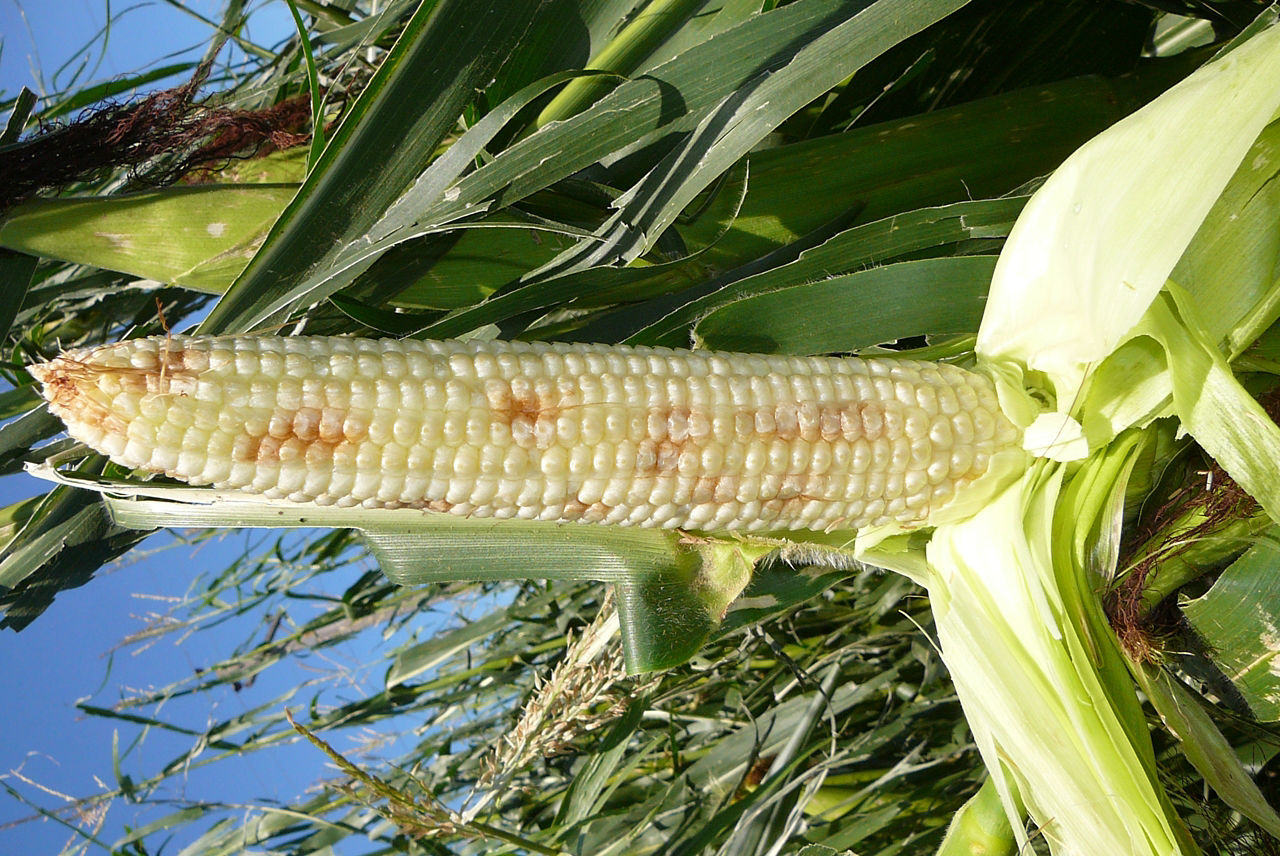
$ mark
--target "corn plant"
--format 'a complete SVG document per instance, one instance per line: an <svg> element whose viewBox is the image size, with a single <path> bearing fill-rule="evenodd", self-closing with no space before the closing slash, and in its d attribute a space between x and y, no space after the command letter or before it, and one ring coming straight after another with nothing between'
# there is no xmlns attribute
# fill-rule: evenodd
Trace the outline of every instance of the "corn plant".
<svg viewBox="0 0 1280 856"><path fill-rule="evenodd" d="M397 587L361 582L377 604L435 604L498 581L545 579L481 621L395 651L378 706L319 714L305 726L276 713L252 748L301 732L349 778L306 806L208 830L195 845L209 853L263 844L312 853L355 833L421 852L665 853L908 852L1194 853L1264 846L1278 818L1152 628L1155 604L1212 570L1222 576L1186 613L1184 636L1222 646L1225 612L1266 566L1280 434L1266 409L1276 282L1274 124L1280 104L1280 32L1273 9L1206 35L1212 47L1136 64L1158 18L1137 6L1077 10L975 3L434 2L359 19L317 9L282 62L219 96L246 105L310 93L314 132L307 158L271 155L270 183L217 182L121 194L111 183L14 203L0 226L9 272L30 285L12 321L13 411L49 399L0 429L7 458L59 483L47 497L15 509L0 568L8 627L32 621L57 592L157 527L335 527L312 554L333 561L364 549ZM323 731L417 711L441 727L394 769L371 773L341 755ZM1025 38L1055 25L1077 27L1054 48L1072 73L1129 71L1125 79L1054 79L1030 43L998 61L960 36ZM1270 649L1238 631L1203 664L1229 671ZM1266 676L1222 682L1257 719L1271 720ZM546 641L527 628L550 614L582 626ZM1204 781L1221 802L1195 803L1185 782ZM211 301L191 335L165 331ZM1197 495L1183 489L1205 467L1218 481ZM937 650L911 648L916 625L931 630ZM595 581L611 583L618 602L601 610ZM39 137L9 144L14 153L49 144ZM956 744L961 709L973 740ZM463 698L475 716L448 713Z"/></svg>

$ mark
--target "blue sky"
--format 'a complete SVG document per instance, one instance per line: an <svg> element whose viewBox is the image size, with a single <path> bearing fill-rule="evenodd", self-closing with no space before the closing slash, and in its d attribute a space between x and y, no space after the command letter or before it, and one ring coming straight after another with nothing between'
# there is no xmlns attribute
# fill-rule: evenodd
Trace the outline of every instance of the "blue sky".
<svg viewBox="0 0 1280 856"><path fill-rule="evenodd" d="M220 19L224 0L0 0L0 35L3 39L3 50L0 54L0 85L11 97L22 84L42 95L89 82L126 77L146 69L200 57ZM247 36L266 47L293 33L293 24L284 0L253 0Z"/></svg>
<svg viewBox="0 0 1280 856"><path fill-rule="evenodd" d="M235 532L194 549L163 535L147 540L140 555L99 573L87 586L61 594L48 612L22 632L0 631L0 716L0 785L51 811L66 803L63 796L82 797L116 786L112 746L117 744L120 773L142 779L191 746L192 738L87 715L75 707L78 700L105 707L149 689L168 685L209 667L237 645L261 635L259 611L191 635L170 634L149 645L121 646L121 641L164 617L182 618L181 599L242 554L257 555L269 550L278 532ZM210 37L208 21L220 18L221 0L126 2L99 0L0 0L0 87L8 99L24 84L42 95L99 81L130 76L146 69L200 56ZM234 717L306 683L299 704L317 693L333 702L379 684L384 667L373 639L291 660L267 671L249 688L171 699L159 711L163 719L200 732L210 723ZM241 804L257 799L289 800L332 770L312 747L296 744L206 767L196 766L172 780L163 793L176 801L207 800ZM54 821L32 819L33 809L0 790L0 853L53 854L82 839ZM283 0L255 2L248 35L261 45L272 45L292 33L292 21ZM109 808L97 838L107 843L165 813L116 800ZM26 475L0 477L0 506L44 491L45 485ZM338 595L368 567L353 566L307 584L319 595ZM293 600L288 607L291 620L302 622L326 604Z"/></svg>

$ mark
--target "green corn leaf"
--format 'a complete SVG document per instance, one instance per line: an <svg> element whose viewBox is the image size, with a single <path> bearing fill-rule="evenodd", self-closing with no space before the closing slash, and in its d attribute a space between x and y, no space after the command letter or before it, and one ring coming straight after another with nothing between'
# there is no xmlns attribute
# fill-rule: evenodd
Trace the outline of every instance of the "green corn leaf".
<svg viewBox="0 0 1280 856"><path fill-rule="evenodd" d="M884 260L886 253L907 251L898 224L889 217L927 206L958 202L976 196L1004 194L1051 168L1087 138L1124 114L1153 82L1123 86L1091 80L1062 82L1044 90L1022 90L918 117L751 153L749 188L731 228L721 236L714 219L674 225L687 245L707 248L684 264L649 269L648 276L633 275L631 288L644 295L684 292L648 305L630 306L619 319L633 343L688 345L687 327L710 307L695 302L719 275L781 248L845 215L853 205L863 218L880 222L884 236L860 233L822 257L803 276L818 278ZM496 289L549 260L561 246L526 239L520 248L498 245L489 253L480 234L459 241L457 252L436 260L421 282L397 297L409 306L433 306L431 292L439 283L470 282L483 275ZM460 310L422 334L443 337L592 294L574 275L509 288L484 303ZM987 216L980 206L968 211L956 209L958 239L978 235ZM486 169L510 162L524 146L574 123L576 119L548 129L498 156ZM803 170L811 193L799 198L794 191L794 175ZM1003 219L1023 203L999 201L1009 209L991 215ZM496 267L485 269L475 263L476 258L494 258ZM1005 156L997 161L977 154L999 149ZM923 239L929 247L947 239L940 233ZM635 333L640 324L654 324L654 333ZM824 272L818 263L833 265Z"/></svg>
<svg viewBox="0 0 1280 856"><path fill-rule="evenodd" d="M680 30L687 17L700 4L701 0L652 0L638 11L624 29L587 63L586 69L607 73L579 78L566 86L541 112L533 124L535 128L569 117L584 109L614 86L622 76L631 73L654 48L668 40L671 34Z"/></svg>
<svg viewBox="0 0 1280 856"><path fill-rule="evenodd" d="M7 336L24 302L32 281L39 260L34 256L4 250L0 250L0 286L7 298L0 308L0 335Z"/></svg>
<svg viewBox="0 0 1280 856"><path fill-rule="evenodd" d="M38 96L24 85L14 100L10 114L0 135L0 148L17 142L38 100Z"/></svg>
<svg viewBox="0 0 1280 856"><path fill-rule="evenodd" d="M188 73L196 68L196 63L183 62L165 65L136 74L118 78L81 89L47 106L40 115L45 121L63 117L96 103L125 93L129 93L154 83Z"/></svg>
<svg viewBox="0 0 1280 856"><path fill-rule="evenodd" d="M624 654L628 670L637 673L670 668L690 659L719 624L730 604L749 583L755 563L779 545L769 539L694 538L676 531L473 519L403 510L318 507L197 488L149 486L102 480L72 480L67 483L104 490L113 525L138 529L181 526L258 527L344 527L359 530L388 578L401 586L460 580L511 580L535 578L607 581L617 586Z"/></svg>
<svg viewBox="0 0 1280 856"><path fill-rule="evenodd" d="M143 539L146 534L117 526L110 518L100 498L87 492L60 486L43 498L6 546L0 564L0 627L21 630L50 606L58 592L85 584L101 566L122 555Z"/></svg>
<svg viewBox="0 0 1280 856"><path fill-rule="evenodd" d="M659 344L678 347L687 343L687 328L734 302L800 286L892 261L897 257L929 251L945 253L954 245L967 240L1001 238L1006 236L1026 198L1016 197L1002 200L981 200L910 211L838 232L815 245L801 248L795 258L737 278L731 271L723 282L716 280L700 284L660 302L628 312L626 322L635 329L625 341L634 344ZM896 300L890 293L885 298Z"/></svg>
<svg viewBox="0 0 1280 856"><path fill-rule="evenodd" d="M976 329L981 319L988 285L996 263L995 256L972 256L903 262L748 297L715 310L703 317L694 328L694 340L703 347L751 353L817 354L849 352L915 335L969 333Z"/></svg>
<svg viewBox="0 0 1280 856"><path fill-rule="evenodd" d="M453 128L462 109L474 100L476 91L490 81L546 2L516 4L470 0L442 0L421 6L333 135L299 192L276 223L258 254L200 326L205 333L241 331L259 326L301 302L310 303L328 296L305 282L308 271L327 267L344 247L362 238L432 159L439 144Z"/></svg>
<svg viewBox="0 0 1280 856"><path fill-rule="evenodd" d="M842 23L830 27L788 58L785 64L755 77L705 110L687 138L663 158L643 179L614 203L617 212L593 239L566 253L530 276L569 272L605 262L629 262L648 251L685 206L715 178L754 147L781 122L883 52L963 5L966 0L949 3L873 3Z"/></svg>
<svg viewBox="0 0 1280 856"><path fill-rule="evenodd" d="M1148 667L1135 671L1139 684L1172 732L1179 738L1188 757L1205 778L1206 782L1230 805L1274 836L1280 837L1280 817L1256 784L1237 759L1235 752L1196 698L1181 683L1165 672Z"/></svg>
<svg viewBox="0 0 1280 856"><path fill-rule="evenodd" d="M1224 675L1236 685L1256 717L1265 723L1280 720L1280 677L1274 667L1280 646L1272 628L1279 627L1280 579L1275 572L1280 559L1280 544L1276 540L1277 533L1274 527L1226 569L1207 592L1182 606L1181 610L1206 646Z"/></svg>
<svg viewBox="0 0 1280 856"><path fill-rule="evenodd" d="M499 193L502 204L509 204L549 186L606 157L618 157L644 147L675 131L689 131L702 115L749 80L784 65L800 49L831 27L833 20L850 17L849 4L833 0L800 0L751 19L702 43L639 78L623 83L585 112L545 128L514 145L458 183L454 192L420 214L420 223L446 222Z"/></svg>
<svg viewBox="0 0 1280 856"><path fill-rule="evenodd" d="M388 688L394 688L405 684L430 672L447 661L453 655L466 650L478 642L490 636L504 625L518 620L509 607L495 611L477 620L401 650L396 656L387 676L386 684ZM520 609L528 611L538 611L560 595L553 588L524 602Z"/></svg>

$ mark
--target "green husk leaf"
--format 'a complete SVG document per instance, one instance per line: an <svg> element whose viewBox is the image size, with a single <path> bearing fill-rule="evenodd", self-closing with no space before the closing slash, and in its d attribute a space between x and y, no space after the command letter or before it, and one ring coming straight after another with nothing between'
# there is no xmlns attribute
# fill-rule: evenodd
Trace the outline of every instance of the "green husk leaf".
<svg viewBox="0 0 1280 856"><path fill-rule="evenodd" d="M1111 689L1125 672L1111 636L1099 633L1073 601L1075 589L1091 591L1085 569L1070 556L1079 531L1092 532L1098 522L1074 502L1060 509L1064 470L1054 465L1035 467L967 521L938 527L926 550L932 574L928 586L940 644L975 738L1023 848L1029 845L1018 819L1024 805L1055 853L1195 853L1194 847L1182 851L1185 835L1154 778L1154 758L1145 730L1136 735L1131 723L1142 716L1130 687L1117 694ZM1089 462L1092 466L1106 466L1106 454ZM1110 799L1095 799L1103 791Z"/></svg>
<svg viewBox="0 0 1280 856"><path fill-rule="evenodd" d="M1274 122L1264 129L1242 160L1236 172L1172 272L1171 279L1184 289L1193 303L1202 334L1225 352L1229 359L1235 358L1280 316L1280 230L1274 226L1280 219L1280 122Z"/></svg>
<svg viewBox="0 0 1280 856"><path fill-rule="evenodd" d="M1015 856L1018 850L1018 844L993 779L987 778L976 794L967 801L962 809L954 815L942 844L938 850L936 856L973 856L978 853L984 856Z"/></svg>
<svg viewBox="0 0 1280 856"><path fill-rule="evenodd" d="M32 200L11 210L0 223L0 245L16 251L93 266L212 293L222 293L246 265L265 235L297 190L297 185L252 184L175 187L110 197Z"/></svg>
<svg viewBox="0 0 1280 856"><path fill-rule="evenodd" d="M1188 317L1191 308L1174 293L1162 295L1152 306L1139 330L1160 342L1165 352L1174 408L1183 426L1229 475L1259 502L1273 520L1280 521L1280 481L1275 478L1276 461L1280 461L1280 429L1253 396L1242 386L1218 348L1201 334L1202 327L1194 316Z"/></svg>
<svg viewBox="0 0 1280 856"><path fill-rule="evenodd" d="M1231 221L1230 205L1243 201L1268 178L1238 167L1280 104L1280 94L1271 83L1280 71L1280 27L1262 31L1077 151L1031 199L1009 237L997 267L977 344L980 361L1002 384L1002 404L1034 433L1082 431L1094 454L1078 465L1039 460L1007 492L969 519L939 527L927 548L930 590L942 648L984 758L1016 831L1020 799L1055 853L1197 853L1197 849L1157 780L1151 743L1115 639L1102 614L1095 587L1115 574L1127 483L1145 444L1160 441L1152 420L1171 413L1274 518L1280 504L1273 463L1280 458L1280 431L1234 377L1219 347L1249 317L1255 336L1270 310L1272 281L1254 273L1235 292L1212 294L1232 307L1201 318L1194 295L1166 280L1194 238L1201 270L1216 241L1242 252L1266 252L1271 245L1213 231ZM1232 754L1205 744L1193 761L1239 766ZM1228 783L1242 772L1203 770L1208 781ZM1111 795L1114 812L1087 796L1102 790ZM987 654L996 632L1000 659ZM1048 453L1059 462L1085 455ZM1046 405L1059 412L1033 415Z"/></svg>
<svg viewBox="0 0 1280 856"><path fill-rule="evenodd" d="M1159 99L1090 141L1067 160L1032 198L1018 221L997 266L977 347L980 354L994 360L1014 361L1047 374L1063 408L1071 405L1090 364L1109 356L1126 337L1154 299L1254 141L1280 106L1280 89L1272 84L1280 75L1280 27L1274 27L1251 38L1162 95ZM1153 200L1159 200L1159 216L1152 216Z"/></svg>

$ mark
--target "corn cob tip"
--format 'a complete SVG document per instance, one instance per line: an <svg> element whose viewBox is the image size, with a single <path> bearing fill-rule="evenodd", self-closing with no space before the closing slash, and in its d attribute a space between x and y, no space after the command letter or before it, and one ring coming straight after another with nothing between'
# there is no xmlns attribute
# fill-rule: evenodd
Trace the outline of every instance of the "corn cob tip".
<svg viewBox="0 0 1280 856"><path fill-rule="evenodd" d="M109 421L114 428L121 429L124 425L112 411L111 401L99 392L97 379L105 373L127 371L126 367L109 365L94 359L93 355L114 346L99 348L81 349L65 352L54 359L29 365L26 371L41 384L41 395L48 403L52 412L66 423L72 436L81 439L79 427L82 423L94 421ZM134 371L135 376L141 377L145 372Z"/></svg>
<svg viewBox="0 0 1280 856"><path fill-rule="evenodd" d="M77 360L71 351L51 360L29 365L26 370L41 386L40 393L58 416L66 421L62 413L69 408L74 409L76 400L79 395L80 382L86 373L92 370L92 366Z"/></svg>
<svg viewBox="0 0 1280 856"><path fill-rule="evenodd" d="M76 377L91 369L88 365L78 362L66 354L52 360L28 365L27 372L41 384L41 395L51 404L66 406L73 402L77 394L78 383Z"/></svg>

